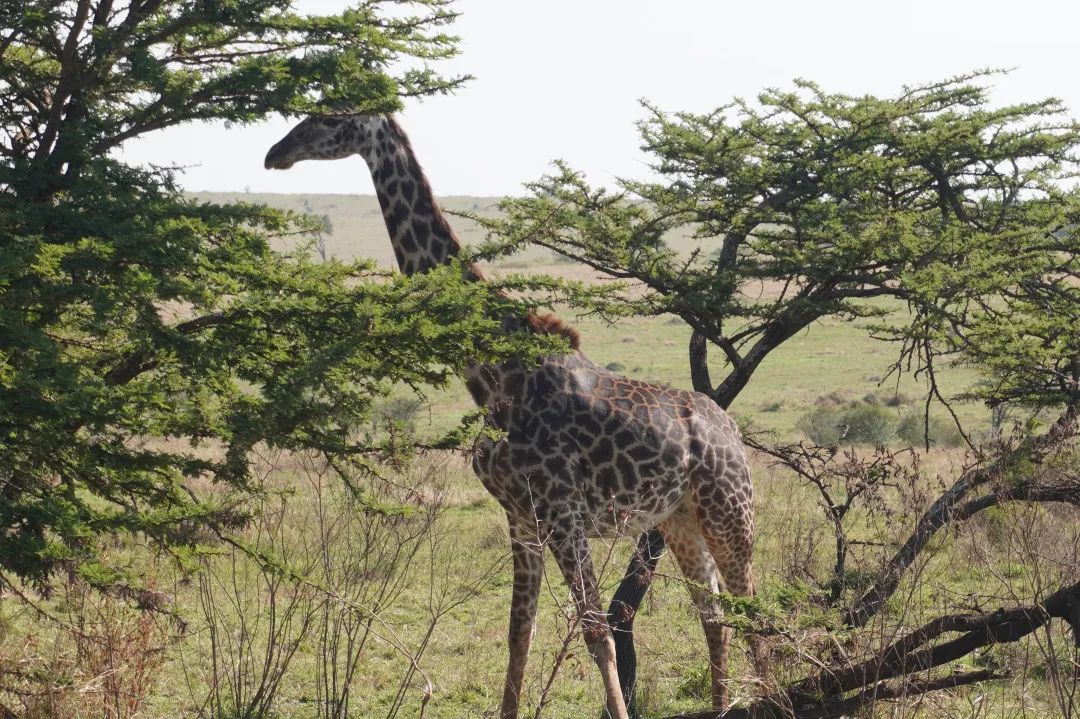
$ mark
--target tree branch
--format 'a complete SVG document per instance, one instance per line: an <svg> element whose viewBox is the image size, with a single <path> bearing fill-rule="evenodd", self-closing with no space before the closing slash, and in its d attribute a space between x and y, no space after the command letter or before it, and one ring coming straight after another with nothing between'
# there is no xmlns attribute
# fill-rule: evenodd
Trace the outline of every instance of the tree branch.
<svg viewBox="0 0 1080 719"><path fill-rule="evenodd" d="M157 363L150 350L142 350L130 354L105 374L103 379L107 385L119 385L127 383L139 375L154 368ZM171 329L185 335L194 334L202 330L224 324L236 316L228 317L222 313L213 313L180 323Z"/></svg>
<svg viewBox="0 0 1080 719"><path fill-rule="evenodd" d="M689 343L689 360L692 384L695 391L710 395L713 391L708 363L708 348L706 336L696 328L692 333Z"/></svg>
<svg viewBox="0 0 1080 719"><path fill-rule="evenodd" d="M774 694L744 707L738 707L721 714L714 710L672 716L667 719L821 719L843 716L877 701L917 695L963 685L1004 678L990 670L963 672L926 679L911 679L987 646L1018 641L1056 617L1071 622L1080 598L1080 581L1062 588L1037 604L977 615L946 615L935 619L903 637L875 657L853 665L829 667L815 675L794 683ZM931 642L949 633L962 633L959 637L931 646ZM854 695L843 697L846 693L857 690ZM900 679L894 683L886 683L890 679Z"/></svg>
<svg viewBox="0 0 1080 719"><path fill-rule="evenodd" d="M60 60L60 77L57 89L53 96L48 119L35 158L36 163L42 161L50 154L60 126L63 110L77 85L77 73L75 63L79 40L88 18L91 5L90 0L80 0L76 10L71 29L63 48Z"/></svg>
<svg viewBox="0 0 1080 719"><path fill-rule="evenodd" d="M936 531L957 517L958 508L971 490L984 485L1005 474L1016 460L1025 460L1036 466L1042 463L1048 454L1077 432L1078 407L1070 406L1047 432L1028 440L987 465L969 469L945 492L933 504L920 519L914 532L888 563L873 586L848 611L844 622L853 627L861 627L869 621L898 587L904 572L926 546ZM979 510L972 505L972 513Z"/></svg>

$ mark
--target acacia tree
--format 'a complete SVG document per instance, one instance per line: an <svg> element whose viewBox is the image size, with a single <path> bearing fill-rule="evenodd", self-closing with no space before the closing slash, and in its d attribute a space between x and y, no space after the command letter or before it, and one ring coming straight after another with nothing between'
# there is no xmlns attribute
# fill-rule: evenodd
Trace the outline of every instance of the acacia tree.
<svg viewBox="0 0 1080 719"><path fill-rule="evenodd" d="M806 81L789 91L767 90L753 102L739 100L706 114L666 113L646 104L649 116L640 126L644 150L653 159L654 181L622 181L615 192L593 186L567 165L530 186L530 195L504 203L505 219L486 223L505 247L539 244L625 282L629 291L613 297L562 287L563 297L593 311L615 315L675 314L692 329L688 352L693 387L728 408L772 350L825 316L865 321L879 337L900 343L896 369L926 375L929 398L947 403L934 377L938 363L954 360L974 365L988 380L966 394L995 406L1010 402L1065 410L1046 442L1056 447L1072 438L1080 389L1080 259L1080 197L1075 189L1080 130L1056 99L996 108L991 103L983 72L929 85L907 88L890 99L829 93ZM988 459L964 477L932 510L877 584L875 596L853 597L846 621L859 626L877 611L930 535L953 517L955 511L1021 458L1046 458L1039 442L1020 442L997 464ZM630 703L635 670L632 622L663 547L663 539L655 532L644 535L611 607L624 690ZM873 298L901 299L909 310L909 320L898 325ZM686 254L668 243L675 229L694 235L698 247ZM717 349L724 371L718 383L711 378L709 351ZM1044 492L1015 496L1049 498ZM982 496L980 508L996 503ZM1068 491L1048 493L1068 500Z"/></svg>
<svg viewBox="0 0 1080 719"><path fill-rule="evenodd" d="M497 320L508 303L451 268L415 278L386 277L365 264L311 263L305 251L286 256L271 249L271 238L312 229L305 219L252 204L217 205L186 200L168 170L133 167L114 153L132 138L192 121L253 122L273 112L312 113L337 109L390 110L404 97L447 92L464 79L443 77L418 63L453 55L456 40L441 31L455 16L447 0L401 3L367 0L335 15L300 15L287 0L180 1L172 0L32 0L0 5L0 494L0 571L43 583L61 566L99 585L128 582L121 566L95 550L97 536L136 532L177 552L206 525L221 533L244 520L220 491L204 497L190 489L194 477L235 492L249 491L249 451L258 445L321 451L341 462L366 460L381 448L355 444L355 428L363 426L374 397L396 382L416 386L445 383L465 362L522 352L519 340L499 334ZM236 158L257 167L261 158Z"/></svg>

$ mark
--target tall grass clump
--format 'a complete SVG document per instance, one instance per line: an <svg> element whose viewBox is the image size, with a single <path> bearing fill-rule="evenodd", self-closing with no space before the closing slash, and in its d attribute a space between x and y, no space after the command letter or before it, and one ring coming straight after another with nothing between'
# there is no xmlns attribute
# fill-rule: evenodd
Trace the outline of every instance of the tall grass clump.
<svg viewBox="0 0 1080 719"><path fill-rule="evenodd" d="M103 719L137 719L143 712L156 687L172 638L169 631L172 624L166 615L124 597L110 596L94 589L81 579L71 578L56 590L51 611L38 605L19 622L5 623L3 635L25 632L20 642L10 642L0 660L0 716L24 719L73 719L81 717L99 717ZM19 711L13 710L7 698L15 697ZM151 602L159 597L150 590L145 590ZM15 583L5 588L22 595Z"/></svg>

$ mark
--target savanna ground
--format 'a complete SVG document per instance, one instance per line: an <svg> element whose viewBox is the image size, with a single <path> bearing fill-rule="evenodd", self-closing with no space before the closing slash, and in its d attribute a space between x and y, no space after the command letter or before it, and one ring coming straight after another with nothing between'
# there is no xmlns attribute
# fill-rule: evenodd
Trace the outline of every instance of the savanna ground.
<svg viewBox="0 0 1080 719"><path fill-rule="evenodd" d="M351 683L347 716L481 717L493 715L499 701L506 658L505 637L511 574L505 519L459 455L428 454L382 487L383 498L421 508L412 515L367 520L324 466L307 458L267 452L262 480L267 490L263 517L242 532L247 549L266 552L306 577L259 572L254 561L226 546L202 559L202 573L183 572L172 559L120 544L106 550L130 558L163 594L138 598L165 611L138 615L120 600L103 600L73 585L39 605L0 602L0 659L28 679L8 686L5 705L28 707L28 716L246 716L317 717L336 680ZM1030 507L989 511L941 536L890 604L883 627L910 626L958 606L987 610L1031 600L1076 572L1080 543L1077 514L1069 510ZM855 407L892 419L883 436L897 449L907 443L894 435L903 418L921 410L926 388L914 377L886 378L896 348L870 339L864 324L822 321L772 354L731 409L743 428L772 431L782 441L804 440L814 414L825 422ZM760 589L769 602L792 609L790 627L804 629L806 643L820 640L816 617L797 601L812 577L826 577L832 560L832 536L817 494L788 471L755 454L758 530L755 563ZM704 643L696 614L670 560L666 559L637 619L640 703L645 716L660 716L708 706L708 685ZM1071 641L1057 625L1025 642L976 655L973 661L987 667L1024 666L1023 677L875 707L874 716L1035 717L1060 715L1062 687L1043 680ZM527 677L526 712L551 717L597 716L603 699L599 678L579 638L570 638L566 589L551 565ZM663 318L627 320L612 326L587 317L575 320L591 360L638 378L689 388L686 325ZM923 456L916 485L884 490L882 502L847 518L864 568L906 536L925 501L964 467L965 450L938 446ZM373 257L386 266L393 260L374 198L336 195L306 197L238 194L213 199L256 201L329 216L334 231L326 236L327 252L342 257ZM451 429L471 405L463 387L459 383L412 408L406 398L390 408L424 436ZM588 278L587 271L535 249L496 268ZM595 544L607 597L619 582L634 538ZM735 699L755 692L743 642L734 642ZM979 405L957 404L958 414L976 438L990 431L990 413ZM489 213L494 198L446 198L448 209ZM944 371L945 393L962 389L973 375L960 368ZM46 675L55 689L46 695L18 697L18 691ZM781 650L777 678L787 680L798 649ZM480 231L462 218L453 219L465 243L481 239ZM945 424L937 424L939 446L954 438Z"/></svg>

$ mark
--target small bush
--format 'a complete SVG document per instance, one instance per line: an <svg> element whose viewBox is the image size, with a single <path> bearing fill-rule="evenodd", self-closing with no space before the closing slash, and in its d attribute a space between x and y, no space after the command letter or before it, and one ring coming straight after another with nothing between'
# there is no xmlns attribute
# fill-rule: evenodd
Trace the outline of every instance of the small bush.
<svg viewBox="0 0 1080 719"><path fill-rule="evenodd" d="M99 717L103 719L134 719L142 714L145 703L153 694L170 639L168 622L155 612L135 609L123 601L101 593L79 580L72 580L62 588L61 615L33 625L39 631L57 619L53 640L45 642L37 631L27 636L18 655L0 657L7 690L20 698L23 719L66 719L76 717ZM0 716L17 716L0 708Z"/></svg>
<svg viewBox="0 0 1080 719"><path fill-rule="evenodd" d="M815 402L816 405L823 406L837 407L846 404L847 400L838 392L833 391L827 395L819 396Z"/></svg>
<svg viewBox="0 0 1080 719"><path fill-rule="evenodd" d="M851 407L844 411L842 424L848 425L847 440L853 443L865 443L877 445L887 444L896 437L897 429L897 423L895 414L880 406L863 404Z"/></svg>
<svg viewBox="0 0 1080 719"><path fill-rule="evenodd" d="M931 417L930 430L931 428L931 437L939 446L946 447L958 447L963 446L966 442L963 435L952 419L940 417Z"/></svg>
<svg viewBox="0 0 1080 719"><path fill-rule="evenodd" d="M834 444L839 441L841 434L841 412L837 408L829 406L820 406L802 415L797 422L797 428L814 443L820 445Z"/></svg>
<svg viewBox="0 0 1080 719"><path fill-rule="evenodd" d="M925 426L923 413L919 411L912 411L904 414L899 422L898 431L899 438L904 442L913 446L923 445L925 438L924 430Z"/></svg>
<svg viewBox="0 0 1080 719"><path fill-rule="evenodd" d="M882 403L886 406L895 408L907 404L911 401L905 394L897 393L887 397Z"/></svg>
<svg viewBox="0 0 1080 719"><path fill-rule="evenodd" d="M862 403L855 403L842 407L838 407L823 403L813 410L801 416L797 424L798 428L813 442L820 445L835 444L842 439L850 443L887 444L897 436L897 424L894 414L884 407Z"/></svg>
<svg viewBox="0 0 1080 719"><path fill-rule="evenodd" d="M621 372L625 371L625 365L617 361L613 361L605 365L605 369L614 372Z"/></svg>

